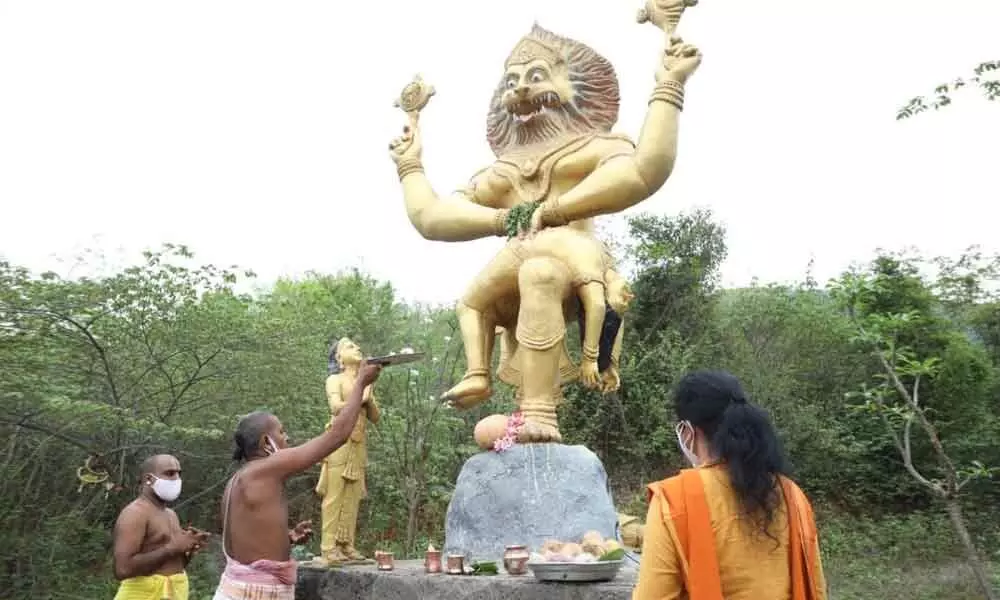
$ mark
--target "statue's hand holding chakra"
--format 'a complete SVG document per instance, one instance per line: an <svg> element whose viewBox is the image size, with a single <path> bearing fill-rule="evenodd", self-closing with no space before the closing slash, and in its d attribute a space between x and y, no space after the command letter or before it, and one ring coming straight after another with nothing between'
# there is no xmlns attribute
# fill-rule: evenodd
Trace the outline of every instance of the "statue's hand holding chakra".
<svg viewBox="0 0 1000 600"><path fill-rule="evenodd" d="M409 120L408 125L404 126L403 135L396 138L389 145L391 157L396 164L401 179L410 172L422 170L421 161L422 148L418 124L420 111L426 106L430 99L436 92L434 87L424 82L421 76L417 75L412 82L405 87L394 105L404 111L407 115Z"/></svg>
<svg viewBox="0 0 1000 600"><path fill-rule="evenodd" d="M421 156L422 150L418 121L415 115L410 114L408 124L404 126L403 134L391 141L389 147L391 156L397 167L401 179L410 172L422 170Z"/></svg>

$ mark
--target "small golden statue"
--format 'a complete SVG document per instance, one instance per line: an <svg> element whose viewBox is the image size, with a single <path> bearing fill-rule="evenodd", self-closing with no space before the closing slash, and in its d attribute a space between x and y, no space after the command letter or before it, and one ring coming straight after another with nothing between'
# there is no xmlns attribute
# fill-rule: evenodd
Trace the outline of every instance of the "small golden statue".
<svg viewBox="0 0 1000 600"><path fill-rule="evenodd" d="M492 99L487 119L487 139L498 160L474 175L466 187L447 197L437 196L424 173L418 116L434 91L418 77L405 89L397 104L409 117L402 135L390 143L409 219L424 239L455 242L498 236L509 241L476 278L456 307L467 361L465 378L441 397L458 408L469 408L491 397L490 367L496 332L501 334L500 380L516 387L516 398L525 421L516 438L521 443L561 441L556 412L564 384L578 377L589 387L609 391L619 388L618 359L621 348L621 315L632 296L602 243L595 237L591 218L620 212L652 196L670 176L676 157L678 120L683 105L684 85L702 61L698 50L672 34L684 10L697 0L648 0L639 18L663 29L668 39L655 74L656 83L637 142L611 131L618 118L619 86L612 64L588 46L536 26L513 48ZM566 322L577 317L582 323L583 360L579 369L569 360L565 344Z"/></svg>
<svg viewBox="0 0 1000 600"><path fill-rule="evenodd" d="M635 516L618 513L619 525L621 538L625 547L634 552L641 553L644 534L644 524L640 518Z"/></svg>
<svg viewBox="0 0 1000 600"><path fill-rule="evenodd" d="M367 464L367 419L359 418L347 442L327 457L322 464L320 477L315 492L322 497L321 512L322 517L321 554L318 563L329 565L350 563L355 564L370 562L354 547L359 506L366 493L365 475ZM358 345L348 338L342 338L334 344L330 351L325 389L331 413L330 427L334 418L344 406L354 386L363 357ZM371 385L364 394L364 416L375 425L381 416Z"/></svg>

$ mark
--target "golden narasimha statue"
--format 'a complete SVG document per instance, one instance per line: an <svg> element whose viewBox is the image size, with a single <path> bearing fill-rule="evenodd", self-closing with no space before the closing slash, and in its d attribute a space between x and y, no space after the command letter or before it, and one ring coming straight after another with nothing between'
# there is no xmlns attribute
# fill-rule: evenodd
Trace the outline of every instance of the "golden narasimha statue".
<svg viewBox="0 0 1000 600"><path fill-rule="evenodd" d="M516 387L516 397L526 422L517 436L522 443L561 441L556 414L563 384L579 376L588 387L609 391L619 387L617 360L621 349L621 316L632 295L602 243L594 236L593 217L620 212L652 196L670 176L676 157L678 127L686 82L702 61L699 50L672 34L683 12L694 0L648 0L638 20L652 23L667 33L644 123L636 141L612 130L619 112L619 85L612 64L590 47L536 26L516 45L506 61L487 116L486 134L497 161L474 175L466 186L447 197L436 194L423 170L419 113L436 91L419 77L406 87L396 104L410 116L402 135L390 143L410 221L425 239L458 242L496 236L507 238L506 244L472 282L457 308L467 362L465 377L441 398L460 409L473 406L491 397L491 360L496 332L502 332L499 379ZM573 319L581 320L583 356L579 369L573 365L565 350L566 323Z"/></svg>

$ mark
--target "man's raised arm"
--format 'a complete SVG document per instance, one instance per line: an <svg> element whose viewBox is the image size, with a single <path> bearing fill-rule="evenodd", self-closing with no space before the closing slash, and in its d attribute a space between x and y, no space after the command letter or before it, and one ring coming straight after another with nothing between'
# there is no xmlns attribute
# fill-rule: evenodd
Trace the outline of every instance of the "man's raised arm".
<svg viewBox="0 0 1000 600"><path fill-rule="evenodd" d="M353 430L362 408L364 389L376 381L382 366L363 363L360 368L355 386L348 397L346 403L334 419L330 427L320 435L298 446L281 450L262 460L259 468L261 473L267 473L283 479L312 467L345 443Z"/></svg>

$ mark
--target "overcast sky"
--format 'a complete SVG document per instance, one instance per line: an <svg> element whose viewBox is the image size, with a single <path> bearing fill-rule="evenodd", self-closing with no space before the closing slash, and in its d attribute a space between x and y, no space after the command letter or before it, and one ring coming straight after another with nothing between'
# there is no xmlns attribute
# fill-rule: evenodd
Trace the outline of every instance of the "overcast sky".
<svg viewBox="0 0 1000 600"><path fill-rule="evenodd" d="M484 137L486 108L508 52L533 22L589 44L614 62L623 91L619 131L638 135L663 37L651 26L633 22L640 0L378 0L373 2L208 0L167 2L0 0L0 256L36 268L67 269L57 260L94 246L122 259L165 241L189 244L203 261L251 267L265 280L312 270L331 271L355 265L393 282L407 298L451 302L502 242L496 239L458 245L423 241L408 222L387 145L405 119L391 101L417 71L439 90L422 118L426 170L438 192L451 192L493 159ZM728 285L800 279L811 257L821 281L880 247L916 245L930 253L954 253L974 242L996 250L996 174L1000 108L968 93L946 111L903 122L893 120L897 106L987 59L998 59L999 0L704 0L682 20L680 34L703 50L704 64L689 83L677 167L661 193L634 210L670 214L700 206L711 208L728 229L729 258L722 273Z"/></svg>

